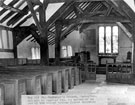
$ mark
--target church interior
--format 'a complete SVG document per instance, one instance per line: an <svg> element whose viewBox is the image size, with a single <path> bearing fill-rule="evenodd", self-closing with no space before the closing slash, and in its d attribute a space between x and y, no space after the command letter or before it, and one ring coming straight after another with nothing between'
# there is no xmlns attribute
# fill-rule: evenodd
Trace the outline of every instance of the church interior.
<svg viewBox="0 0 135 105"><path fill-rule="evenodd" d="M23 95L81 95L86 94L95 96L89 105L101 105L99 104L110 105L135 105L135 101L133 97L135 96L135 48L134 44L135 38L135 0L0 0L0 105L24 105L20 98ZM60 105L67 105L66 102ZM85 101L83 105L88 105ZM51 103L49 105L56 105ZM81 105L76 102L75 104Z"/></svg>

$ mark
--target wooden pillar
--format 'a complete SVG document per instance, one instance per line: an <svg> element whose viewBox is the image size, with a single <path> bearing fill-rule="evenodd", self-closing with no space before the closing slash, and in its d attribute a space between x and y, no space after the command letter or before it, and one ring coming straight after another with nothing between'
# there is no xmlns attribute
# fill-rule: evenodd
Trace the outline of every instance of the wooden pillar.
<svg viewBox="0 0 135 105"><path fill-rule="evenodd" d="M40 48L41 62L42 65L49 65L49 55L48 40L48 31L46 25L46 15L45 10L46 12L47 5L45 6L41 5L39 8L39 22L41 26L41 30L40 43Z"/></svg>
<svg viewBox="0 0 135 105"><path fill-rule="evenodd" d="M16 36L16 32L13 31L13 48L14 58L18 58L17 49L17 45Z"/></svg>
<svg viewBox="0 0 135 105"><path fill-rule="evenodd" d="M42 37L40 37L40 48L41 62L40 61L41 65L49 65L49 54L48 41L47 31L45 30L41 33L46 36Z"/></svg>
<svg viewBox="0 0 135 105"><path fill-rule="evenodd" d="M56 21L55 24L56 31L55 40L55 63L56 65L60 63L60 54L61 50L60 41L62 28L62 25L60 21Z"/></svg>
<svg viewBox="0 0 135 105"><path fill-rule="evenodd" d="M48 44L48 37L47 30L48 32L47 28L48 28L46 25L46 9L48 5L48 0L44 0L43 3L39 2L38 1L39 7L39 20L38 20L35 10L32 8L34 8L33 3L37 4L36 3L29 0L26 0L29 8L34 19L37 26L38 30L40 33L41 34L36 36L39 37L39 41L38 42L40 46L41 61L41 63L40 61L41 65L48 65L49 63L49 59Z"/></svg>
<svg viewBox="0 0 135 105"><path fill-rule="evenodd" d="M133 71L133 74L135 74L135 21L132 21L132 30L133 36L132 34L133 38L133 44L134 42L133 51L133 57L132 55L133 59L132 57L133 61L133 69L132 67Z"/></svg>

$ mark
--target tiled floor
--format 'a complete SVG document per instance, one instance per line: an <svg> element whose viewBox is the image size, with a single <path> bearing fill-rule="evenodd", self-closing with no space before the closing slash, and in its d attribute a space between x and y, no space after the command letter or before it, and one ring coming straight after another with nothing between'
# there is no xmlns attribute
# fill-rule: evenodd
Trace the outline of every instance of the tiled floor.
<svg viewBox="0 0 135 105"><path fill-rule="evenodd" d="M66 93L63 93L63 95L73 95L82 96L82 95L94 97L93 100L96 101L88 105L135 105L135 86L131 85L124 84L110 83L106 83L105 80L105 75L97 75L97 80L95 81L87 81L84 83L80 85L73 87L75 88L70 90Z"/></svg>

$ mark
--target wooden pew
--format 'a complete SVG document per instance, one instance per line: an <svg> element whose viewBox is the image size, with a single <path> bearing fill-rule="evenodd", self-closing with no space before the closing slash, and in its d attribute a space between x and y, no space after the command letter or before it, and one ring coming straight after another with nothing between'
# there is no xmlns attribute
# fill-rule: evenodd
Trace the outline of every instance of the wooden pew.
<svg viewBox="0 0 135 105"><path fill-rule="evenodd" d="M111 64L106 64L106 80L107 82L122 83L130 84L134 84L134 78L132 68L132 64L130 63L113 63Z"/></svg>
<svg viewBox="0 0 135 105"><path fill-rule="evenodd" d="M70 89L74 88L74 77L75 79L74 72L74 68L70 68L68 74L69 79L68 77L69 81L68 79L69 84L68 82L69 88Z"/></svg>
<svg viewBox="0 0 135 105"><path fill-rule="evenodd" d="M65 71L65 67L60 67L62 68L58 67L48 67L42 66L44 67L34 66L34 69L33 66L18 66L17 68L15 67L9 67L13 69L18 69L19 68L20 69L19 72L22 71L22 67L24 69L23 73L25 71L29 72L27 71L31 72L29 71L35 72L33 71L40 72L41 72L41 69L43 71L44 69L44 72L53 73L53 80L54 86L53 87L53 91L58 94L59 92L60 94L62 90L61 87L62 89L61 82L58 81L62 81L61 78L62 78L61 75L62 75L61 70L62 72ZM58 77L60 78L55 78ZM71 77L71 74L70 75Z"/></svg>
<svg viewBox="0 0 135 105"><path fill-rule="evenodd" d="M20 104L21 102L21 95L23 95L27 94L27 93L32 95L37 94L41 94L40 85L41 87L40 80L39 82L40 77L38 76L34 76L36 77L26 74L25 72L22 76L20 73L14 74L14 72L11 73L11 71L9 74L5 72L5 75L4 73L0 75L0 83L4 86L5 92L4 90L5 97L5 101L4 99L5 105L22 105ZM52 93L52 90L51 91Z"/></svg>
<svg viewBox="0 0 135 105"><path fill-rule="evenodd" d="M8 58L2 59L1 57L0 61L0 65L3 66L12 66L19 65L23 65L27 63L27 59L25 58L20 58L16 59L12 58Z"/></svg>
<svg viewBox="0 0 135 105"><path fill-rule="evenodd" d="M1 83L2 83L5 88L6 86L6 92L8 87L11 87L12 89L13 90L17 89L16 94L15 91L13 91L11 93L11 95L7 95L7 93L5 97L10 101L5 102L8 104L9 103L15 105L19 105L20 102L20 97L19 99L20 95L21 97L20 92L17 96L18 93L17 92L21 91L19 87L23 87L23 89L21 89L26 91L21 93L32 94L52 94L54 90L55 94L61 94L62 90L63 92L67 92L68 91L68 87L71 88L75 87L74 86L75 79L75 69L71 67L57 67L35 66L31 65L33 66L12 66L4 68L1 68L0 73ZM25 82L23 82L23 84L20 82L19 81L23 80L24 78ZM6 77L7 79L4 78ZM12 85L15 84L17 85ZM3 81L2 79L3 77ZM53 83L53 87L52 85ZM19 101L17 101L18 99ZM13 81L15 82L12 82ZM13 96L15 97L12 97Z"/></svg>
<svg viewBox="0 0 135 105"><path fill-rule="evenodd" d="M41 76L39 72L35 72L29 71L30 72L23 70L18 69L21 71L15 70L10 70L12 69L6 71L6 70L1 71L0 69L1 73L2 71L1 76L2 74L1 79L3 75L3 79L5 76L9 76L8 79L12 79L13 77L15 78L19 77L17 78L25 78L26 80L26 93L30 95L33 94L41 94L42 93L41 90ZM44 76L46 75L43 75L41 72L42 76Z"/></svg>
<svg viewBox="0 0 135 105"><path fill-rule="evenodd" d="M0 85L0 105L5 105L4 100L4 96L5 94L4 93L5 89L3 85L1 83Z"/></svg>
<svg viewBox="0 0 135 105"><path fill-rule="evenodd" d="M52 94L52 73L44 73L46 74L42 74L41 77L41 86L42 94Z"/></svg>
<svg viewBox="0 0 135 105"><path fill-rule="evenodd" d="M25 79L21 78L23 79L18 78L18 80L16 76L16 78L12 77L9 76L11 75L5 75L3 78L2 75L0 79L0 83L4 88L4 90L2 91L4 95L4 105L21 105L21 95L26 95L26 90L25 86L26 84L25 83Z"/></svg>
<svg viewBox="0 0 135 105"><path fill-rule="evenodd" d="M69 68L66 68L68 69L62 70L62 92L68 92L68 89L69 85L68 87L69 80L68 71L69 73Z"/></svg>

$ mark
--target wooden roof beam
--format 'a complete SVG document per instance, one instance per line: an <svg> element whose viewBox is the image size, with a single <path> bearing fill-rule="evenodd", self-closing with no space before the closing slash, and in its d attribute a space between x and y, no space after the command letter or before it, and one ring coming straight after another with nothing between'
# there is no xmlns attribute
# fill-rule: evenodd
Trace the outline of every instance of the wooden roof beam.
<svg viewBox="0 0 135 105"><path fill-rule="evenodd" d="M70 10L70 6L72 6L74 2L73 1L71 2L66 3L62 6L55 12L53 16L51 16L51 17L47 22L47 24L46 22L48 29L53 23L54 25L54 22L60 18L69 8Z"/></svg>
<svg viewBox="0 0 135 105"><path fill-rule="evenodd" d="M19 0L14 0L7 5L13 7L13 5L17 3L18 1ZM0 12L0 16L8 10L3 8Z"/></svg>
<svg viewBox="0 0 135 105"><path fill-rule="evenodd" d="M4 1L0 1L0 7L1 7L8 10L21 13L22 11L18 9L8 5L6 5L2 2Z"/></svg>
<svg viewBox="0 0 135 105"><path fill-rule="evenodd" d="M7 24L8 26L12 24L13 25L18 21L25 15L28 13L28 6L26 6L21 10L25 13L23 14L19 13L17 14L8 21Z"/></svg>
<svg viewBox="0 0 135 105"><path fill-rule="evenodd" d="M93 17L89 16L87 16L83 17L74 19L69 19L63 20L63 24L65 21L66 25L68 22L68 24L72 24L77 23L75 24L86 23L92 23L90 22L97 23L101 23L99 22L104 23L102 22L106 23L110 23L119 22L124 22L122 23L127 22L127 23L131 22L131 21L123 17L108 17L104 16L106 17L102 16Z"/></svg>
<svg viewBox="0 0 135 105"><path fill-rule="evenodd" d="M113 8L112 7L108 8L108 9L105 15L105 16L109 16L109 15L111 12Z"/></svg>
<svg viewBox="0 0 135 105"><path fill-rule="evenodd" d="M41 24L40 26L39 21L33 8L32 2L28 0L26 0L27 3L33 17L37 26L38 30L41 31ZM41 32L40 31L40 33L41 33Z"/></svg>
<svg viewBox="0 0 135 105"><path fill-rule="evenodd" d="M5 16L5 17L0 20L0 23L4 23L2 22L6 21L6 19L7 19L15 13L12 11L10 13ZM22 1L15 7L18 8L26 1ZM21 12L22 12L22 11L21 10Z"/></svg>
<svg viewBox="0 0 135 105"><path fill-rule="evenodd" d="M26 20L32 17L32 14L29 14L28 16L23 19L23 20L19 22L20 23L16 25L18 26L22 25L25 21L28 21ZM34 11L36 12L40 9L38 8Z"/></svg>
<svg viewBox="0 0 135 105"><path fill-rule="evenodd" d="M108 1L109 0L105 0L111 7L112 5L112 9L113 7L117 12L118 10L118 13L122 16L124 16L128 18L129 19L128 15L124 13L124 10L120 7L119 7L117 3L112 0Z"/></svg>
<svg viewBox="0 0 135 105"><path fill-rule="evenodd" d="M127 15L130 19L134 21L135 20L134 17L135 19L135 14L133 10L129 7L127 3L126 3L122 0L111 0L116 6L125 12L126 15L127 13Z"/></svg>
<svg viewBox="0 0 135 105"><path fill-rule="evenodd" d="M93 17L92 16L99 14L99 15L102 14L104 15L106 12L106 10L102 11L98 11L92 12L85 12L81 15L83 16L81 17L89 15L89 16Z"/></svg>
<svg viewBox="0 0 135 105"><path fill-rule="evenodd" d="M69 25L66 30L61 33L61 40L63 40L66 36L65 37L66 33L67 33L75 27L76 27L77 24L73 23L74 24Z"/></svg>
<svg viewBox="0 0 135 105"><path fill-rule="evenodd" d="M132 35L121 22L116 22L119 27L124 31L131 41L133 41L133 39Z"/></svg>
<svg viewBox="0 0 135 105"><path fill-rule="evenodd" d="M97 1L106 1L104 0L49 0L49 3L54 3L67 2L72 2L70 1L79 2L84 2Z"/></svg>

